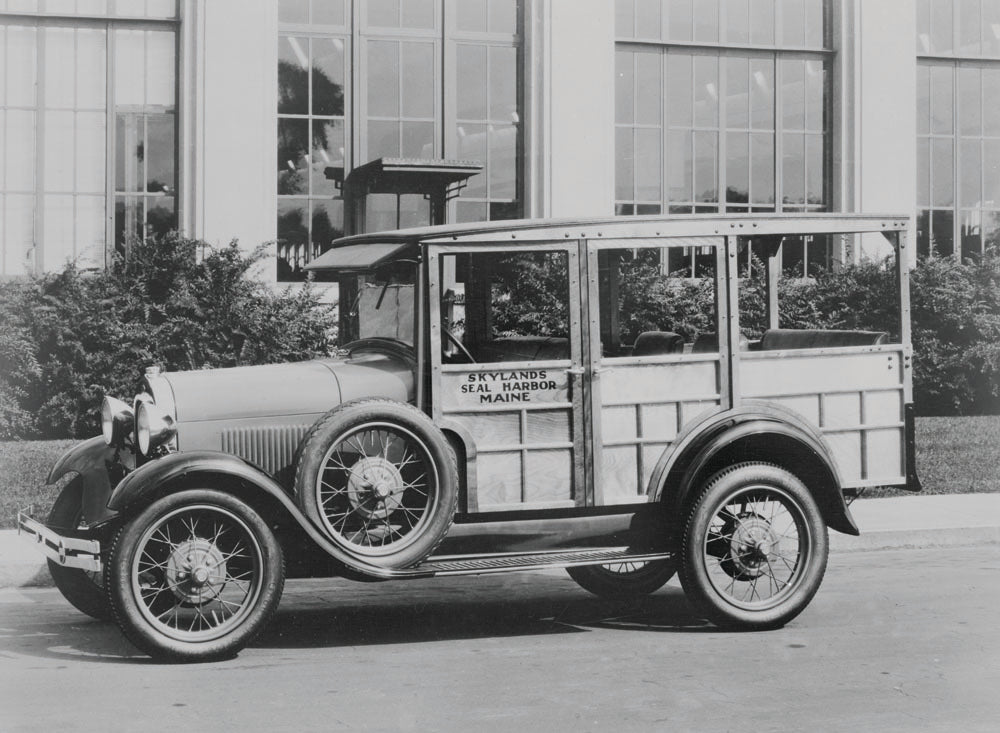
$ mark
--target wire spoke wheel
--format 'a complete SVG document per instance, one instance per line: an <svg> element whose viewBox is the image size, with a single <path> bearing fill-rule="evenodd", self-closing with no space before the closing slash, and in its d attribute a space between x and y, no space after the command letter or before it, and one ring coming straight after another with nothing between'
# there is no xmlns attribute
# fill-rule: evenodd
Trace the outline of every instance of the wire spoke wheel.
<svg viewBox="0 0 1000 733"><path fill-rule="evenodd" d="M566 568L569 575L583 588L600 597L615 600L639 598L654 592L666 584L675 573L675 562L671 559L647 561L626 561L601 565L582 566Z"/></svg>
<svg viewBox="0 0 1000 733"><path fill-rule="evenodd" d="M328 450L316 481L316 500L321 509L324 522L332 537L362 555L378 556L397 551L415 539L428 522L438 502L439 476L428 448L418 436L403 427L386 423L373 423L361 426L341 436Z"/></svg>
<svg viewBox="0 0 1000 733"><path fill-rule="evenodd" d="M818 589L825 571L828 552L827 530L815 501L807 488L795 475L775 465L763 463L745 463L723 470L710 479L691 507L682 539L681 582L690 600L709 619L721 626L756 629L777 627L792 619L806 607Z"/></svg>
<svg viewBox="0 0 1000 733"><path fill-rule="evenodd" d="M407 568L427 557L442 540L451 525L458 500L458 472L455 453L444 434L423 412L408 404L385 399L363 399L346 403L324 415L303 438L295 479L296 498L301 509L357 566L346 560L347 568L364 576L366 566Z"/></svg>
<svg viewBox="0 0 1000 733"><path fill-rule="evenodd" d="M728 598L732 604L751 610L771 608L793 592L802 579L812 545L803 511L787 494L771 487L757 485L739 490L721 503L710 523L704 542L705 561L711 583L716 592Z"/></svg>
<svg viewBox="0 0 1000 733"><path fill-rule="evenodd" d="M232 656L248 643L265 624L278 604L285 577L281 549L269 527L251 507L230 494L207 489L195 489L165 496L124 524L111 551L106 585L116 619L131 642L154 657L182 661L197 661Z"/></svg>
<svg viewBox="0 0 1000 733"><path fill-rule="evenodd" d="M133 592L147 621L166 635L181 641L204 641L218 638L240 623L250 612L261 589L263 557L261 546L245 523L229 511L208 505L195 505L176 510L149 528L141 537L134 557L132 574Z"/></svg>

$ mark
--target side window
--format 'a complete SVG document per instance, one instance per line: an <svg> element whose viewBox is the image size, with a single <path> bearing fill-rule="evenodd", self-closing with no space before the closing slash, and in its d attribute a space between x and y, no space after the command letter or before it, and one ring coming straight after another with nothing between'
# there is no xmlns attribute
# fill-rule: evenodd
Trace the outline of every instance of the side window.
<svg viewBox="0 0 1000 733"><path fill-rule="evenodd" d="M717 295L716 264L719 241L686 239L670 246L642 247L601 250L598 255L602 356L607 357L624 357L717 352L719 343L716 326Z"/></svg>
<svg viewBox="0 0 1000 733"><path fill-rule="evenodd" d="M443 359L445 363L489 363L570 360L570 343L569 272L567 252L529 251L516 253L468 253L442 256L442 335Z"/></svg>
<svg viewBox="0 0 1000 733"><path fill-rule="evenodd" d="M900 343L897 276L891 244L881 235L843 235L786 236L779 238L744 238L739 241L740 283L739 302L741 331L753 350L768 351L875 346ZM827 250L836 249L832 243L840 236L846 237L846 246L859 248L863 256L858 263L839 263L835 266L803 266L804 240L824 243Z"/></svg>

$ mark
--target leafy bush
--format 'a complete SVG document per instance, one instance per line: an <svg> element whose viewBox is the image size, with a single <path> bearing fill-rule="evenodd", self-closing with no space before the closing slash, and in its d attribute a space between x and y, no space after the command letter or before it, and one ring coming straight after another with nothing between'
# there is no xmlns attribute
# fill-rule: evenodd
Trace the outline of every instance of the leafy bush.
<svg viewBox="0 0 1000 733"><path fill-rule="evenodd" d="M171 234L133 245L128 258L117 261L107 272L83 273L71 266L62 272L0 285L0 316L5 324L0 337L0 438L86 436L98 431L98 409L104 393L128 397L138 390L142 366L156 364L169 371L299 360L325 354L331 345L331 309L321 307L311 287L275 294L263 283L247 276L263 255L262 248L247 256L234 242L219 249Z"/></svg>

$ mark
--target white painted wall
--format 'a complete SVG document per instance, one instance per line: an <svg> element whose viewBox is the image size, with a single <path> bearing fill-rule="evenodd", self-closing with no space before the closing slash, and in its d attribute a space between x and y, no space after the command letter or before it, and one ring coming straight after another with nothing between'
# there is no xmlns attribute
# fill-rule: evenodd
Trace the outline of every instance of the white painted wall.
<svg viewBox="0 0 1000 733"><path fill-rule="evenodd" d="M853 42L853 74L845 82L846 123L854 126L848 135L853 137L852 168L845 179L853 183L853 190L847 192L845 210L866 213L905 213L915 217L916 177L916 109L915 0L845 0L851 3L854 17ZM857 256L878 256L889 252L880 236L860 243ZM915 227L911 227L909 238L910 262L915 263Z"/></svg>
<svg viewBox="0 0 1000 733"><path fill-rule="evenodd" d="M183 91L189 108L183 111L182 158L188 164L189 188L182 219L189 234L220 246L236 238L244 249L251 250L276 238L274 151L277 124L275 107L277 36L276 4L267 0L214 0L200 3L195 0L185 5L188 14L183 41L194 63L184 83L192 87ZM261 278L269 280L276 278L273 258L261 264Z"/></svg>
<svg viewBox="0 0 1000 733"><path fill-rule="evenodd" d="M548 143L546 199L538 215L561 217L574 216L603 216L613 214L614 182L614 4L606 0L549 0L548 22L545 37L548 43L548 89L542 104Z"/></svg>

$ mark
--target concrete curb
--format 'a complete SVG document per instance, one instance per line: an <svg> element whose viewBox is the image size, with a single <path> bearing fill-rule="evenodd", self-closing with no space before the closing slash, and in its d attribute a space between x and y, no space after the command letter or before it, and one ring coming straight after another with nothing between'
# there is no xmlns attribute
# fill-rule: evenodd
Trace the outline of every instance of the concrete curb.
<svg viewBox="0 0 1000 733"><path fill-rule="evenodd" d="M1000 544L1000 494L966 494L937 496L913 496L860 500L850 507L862 534L854 537L834 532L830 532L830 548L832 552L845 552ZM37 548L14 530L0 530L0 588L43 586L52 586L45 559Z"/></svg>

